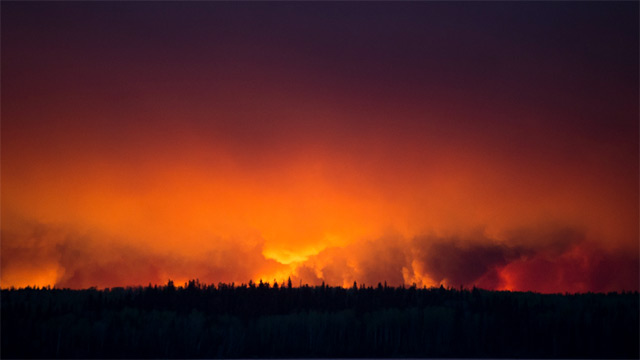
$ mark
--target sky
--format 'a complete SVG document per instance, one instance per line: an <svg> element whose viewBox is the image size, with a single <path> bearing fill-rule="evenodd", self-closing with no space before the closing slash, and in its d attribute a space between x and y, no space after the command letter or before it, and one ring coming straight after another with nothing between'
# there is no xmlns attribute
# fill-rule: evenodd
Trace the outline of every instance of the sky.
<svg viewBox="0 0 640 360"><path fill-rule="evenodd" d="M639 290L639 245L638 2L7 2L2 1L1 244L0 287L49 286L75 288L129 286L198 280L205 283L258 281L340 285L388 283L548 292Z"/></svg>

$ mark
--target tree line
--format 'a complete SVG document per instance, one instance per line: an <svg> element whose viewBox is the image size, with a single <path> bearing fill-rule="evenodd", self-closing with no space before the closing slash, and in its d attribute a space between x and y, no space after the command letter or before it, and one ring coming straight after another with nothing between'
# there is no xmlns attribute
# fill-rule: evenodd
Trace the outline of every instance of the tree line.
<svg viewBox="0 0 640 360"><path fill-rule="evenodd" d="M529 358L639 358L639 292L566 294L548 294L470 289L401 287L357 285L347 288L322 285L293 287L290 281L283 285L263 283L205 285L193 279L182 286L176 286L173 282L160 286L76 290L49 288L4 289L1 293L1 358L195 358L382 357Z"/></svg>

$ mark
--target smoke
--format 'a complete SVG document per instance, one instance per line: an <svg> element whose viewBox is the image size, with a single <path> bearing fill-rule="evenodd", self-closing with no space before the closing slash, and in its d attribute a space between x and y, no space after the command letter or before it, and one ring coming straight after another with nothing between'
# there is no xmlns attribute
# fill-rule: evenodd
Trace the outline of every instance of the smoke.
<svg viewBox="0 0 640 360"><path fill-rule="evenodd" d="M204 246L199 254L160 251L149 244L139 244L129 239L114 239L105 234L95 233L81 233L58 226L33 224L13 232L2 230L2 286L51 285L64 288L73 288L129 286L164 283L170 278L180 283L196 277L206 283L229 282L246 282L263 274L275 273L284 271L289 268L273 260L267 259L262 255L263 242L259 241L241 243L218 239L209 246Z"/></svg>
<svg viewBox="0 0 640 360"><path fill-rule="evenodd" d="M638 258L636 254L619 250L607 250L596 242L588 239L585 232L573 227L542 226L538 228L520 228L507 232L508 236L503 239L491 238L480 232L463 236L445 237L432 234L405 239L399 236L382 238L355 243L342 248L329 248L312 257L297 268L296 279L311 283L324 282L335 285L349 286L353 281L370 285L385 282L394 285L414 283L419 286L459 286L509 290L551 292L582 292L589 291L638 290Z"/></svg>
<svg viewBox="0 0 640 360"><path fill-rule="evenodd" d="M442 239L430 239L415 239L418 244L415 248L416 257L415 261L422 273L426 273L435 283L445 283L451 285L462 285L481 284L488 287L495 287L499 285L495 273L496 269L505 265L519 256L518 251L503 245L491 244L478 244L470 245L460 244L457 239L447 242ZM419 246L426 242L430 245ZM433 244L428 240L436 240Z"/></svg>
<svg viewBox="0 0 640 360"><path fill-rule="evenodd" d="M160 17L130 18L114 29L111 20L84 6L82 11L14 9L4 25L3 50L9 55L3 63L2 174L2 286L51 285L75 287L136 285L198 278L205 282L294 279L298 282L351 286L353 282L484 287L495 289L570 291L638 289L638 127L636 74L637 40L621 36L637 19L625 15L612 27L609 21L590 28L583 15L567 21L585 26L564 27L555 42L525 45L484 25L477 28L478 36L491 42L483 54L465 26L440 38L442 21L423 21L433 15L426 7L404 14L389 32L379 27L387 14L340 17L330 24L330 29L352 29L347 42L338 42L314 11L299 6L284 23L275 17L250 32L247 21L263 17L260 9L221 21L204 21L199 11L176 12L176 19L194 18L196 26L183 26L182 21L163 21L169 30L153 34ZM486 68L487 59L499 59L502 50L512 59L507 70ZM578 43L589 43L594 53L617 54L586 62ZM532 35L536 23L550 23L545 15L533 22L513 23ZM32 220L18 224L12 216ZM523 225L554 220L559 223ZM482 225L486 230L468 232Z"/></svg>
<svg viewBox="0 0 640 360"><path fill-rule="evenodd" d="M633 252L603 248L602 241L591 240L585 231L574 227L552 225L519 228L505 232L503 236L489 236L482 230L450 237L431 234L407 238L396 234L358 241L342 246L329 247L302 261L287 266L264 256L264 240L259 238L241 241L237 239L208 239L197 252L168 251L128 239L113 238L103 233L81 232L60 226L24 222L21 226L13 226L11 230L2 229L2 286L52 285L73 288L128 286L164 283L170 278L180 283L196 277L207 283L230 282L240 283L258 279L283 281L290 276L294 284L302 283L316 285L323 282L330 285L350 286L355 282L372 286L385 282L390 285L413 284L420 286L478 287L492 289L550 292L569 292L638 290L638 255Z"/></svg>

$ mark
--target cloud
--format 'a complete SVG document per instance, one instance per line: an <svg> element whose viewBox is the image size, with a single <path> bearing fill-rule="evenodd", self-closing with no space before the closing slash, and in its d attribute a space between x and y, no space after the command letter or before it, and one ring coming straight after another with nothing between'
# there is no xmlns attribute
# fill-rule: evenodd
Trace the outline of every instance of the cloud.
<svg viewBox="0 0 640 360"><path fill-rule="evenodd" d="M330 285L351 286L355 282L372 286L385 282L390 285L415 284L419 286L460 286L496 289L549 292L572 292L626 290L637 290L639 261L637 253L603 248L602 241L591 240L585 231L570 226L544 225L518 228L504 232L504 236L489 236L482 230L450 237L432 234L408 238L395 234L352 242L344 246L329 247L301 262L285 265L264 256L264 241L260 238L238 240L215 238L204 241L199 251L167 251L165 247L154 247L152 243L143 243L112 237L103 233L73 230L61 225L56 226L24 221L20 226L2 230L2 286L52 285L72 288L128 286L165 283L169 278L179 283L196 277L206 283L230 282L241 283L258 279L283 281L290 276L294 285L301 283L316 285L324 282Z"/></svg>
<svg viewBox="0 0 640 360"><path fill-rule="evenodd" d="M344 247L328 248L299 265L297 269L297 278L310 283L326 282L335 285L349 286L355 281L372 285L382 281L394 285L415 283L420 286L476 286L489 289L496 289L549 292L564 292L605 291L627 289L633 290L638 289L638 256L632 253L606 249L596 241L589 240L586 233L577 228L565 226L546 225L533 228L520 228L506 232L507 237L500 239L488 237L482 231L460 236L438 236L433 234L406 239L397 236L357 242Z"/></svg>
<svg viewBox="0 0 640 360"><path fill-rule="evenodd" d="M372 285L385 281L390 284L399 285L404 282L403 273L403 268L407 263L407 250L403 239L397 236L386 236L380 238L356 242L342 247L330 247L311 257L296 268L295 279L311 283L325 282L332 285L351 286L355 282Z"/></svg>
<svg viewBox="0 0 640 360"><path fill-rule="evenodd" d="M506 288L521 290L530 290L544 292L582 292L591 291L600 292L624 290L639 290L639 274L640 264L638 260L638 255L627 251L615 250L607 250L591 242L577 242L559 254L548 251L542 251L514 261L503 267L501 271Z"/></svg>
<svg viewBox="0 0 640 360"><path fill-rule="evenodd" d="M111 239L107 234L93 233L81 233L58 226L30 223L19 231L3 231L2 252L2 286L53 285L57 287L70 288L129 286L164 283L169 279L184 281L195 278L207 283L228 282L241 283L268 274L285 271L287 267L273 260L267 259L262 255L263 241L241 243L232 241L216 241L214 245L207 247L203 246L201 253L193 254L161 251L153 248L152 244L140 244L124 239Z"/></svg>
<svg viewBox="0 0 640 360"><path fill-rule="evenodd" d="M446 283L450 285L466 285L475 284L489 275L495 282L495 269L502 266L519 256L518 251L501 244L477 244L467 245L456 239L441 239L419 238L413 241L418 244L414 249L417 263L422 271L437 283ZM499 284L484 284L494 288Z"/></svg>
<svg viewBox="0 0 640 360"><path fill-rule="evenodd" d="M28 224L32 226L17 229L13 228L8 229L4 223L1 233L1 252L2 256L1 267L1 286L24 286L37 284L42 285L50 284L55 280L58 267L58 252L53 244L62 240L64 236L58 232L50 231L45 227L37 224Z"/></svg>

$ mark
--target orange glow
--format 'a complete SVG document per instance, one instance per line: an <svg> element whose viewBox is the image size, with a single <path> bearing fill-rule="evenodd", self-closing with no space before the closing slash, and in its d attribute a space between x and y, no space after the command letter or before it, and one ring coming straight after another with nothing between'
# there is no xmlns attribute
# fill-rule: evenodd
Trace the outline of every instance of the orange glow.
<svg viewBox="0 0 640 360"><path fill-rule="evenodd" d="M477 61L488 68L475 71L477 44L468 44L471 33L417 30L431 23L421 19L397 25L416 40L381 39L369 17L353 32L353 43L344 44L314 29L313 15L290 16L292 23L243 24L241 13L224 21L179 26L150 42L138 36L160 27L137 18L126 25L139 30L133 37L128 29L117 37L105 30L122 23L88 10L87 18L57 9L79 28L40 25L38 16L25 16L16 3L16 17L6 16L9 38L3 38L3 54L2 175L2 259L1 286L48 285L71 287L142 285L199 278L201 282L291 281L351 286L352 282L483 287L514 290L571 291L638 289L638 148L637 97L626 94L628 76L615 65L573 66L586 56L549 49L544 53L489 33L487 49L523 51L512 65L513 54L491 54ZM305 34L292 46L284 35ZM93 44L95 38L112 39L105 46ZM254 17L267 20L279 11ZM200 35L177 36L187 29ZM447 52L456 62L437 57ZM555 278L547 283L536 272ZM211 31L211 25L233 28ZM447 40L429 37L447 33ZM604 42L605 54L614 42ZM460 42L451 46L449 34Z"/></svg>
<svg viewBox="0 0 640 360"><path fill-rule="evenodd" d="M346 157L340 167L328 159L332 155L311 153L306 161L286 160L273 167L248 171L228 163L209 166L206 162L192 161L217 150L202 148L192 153L178 154L175 161L154 163L149 149L148 165L138 170L121 166L106 157L100 166L77 167L77 159L69 158L63 163L55 159L39 160L32 163L58 161L57 168L34 167L24 173L10 172L3 176L3 232L26 232L24 221L36 221L44 231L69 232L80 239L75 244L86 257L107 257L106 263L116 262L125 247L154 258L164 259L159 271L145 270L153 276L132 282L124 275L114 277L131 284L194 278L212 282L285 279L290 276L313 284L322 280L334 285L350 286L354 281L365 282L415 283L421 286L458 285L445 279L435 281L411 252L412 245L409 239L431 232L441 237L464 237L478 229L494 241L509 243L507 232L514 228L532 226L531 218L543 225L549 218L589 232L585 236L608 235L598 246L613 250L638 247L624 239L634 239L633 221L619 213L620 201L612 197L584 197L592 185L583 181L579 185L568 178L554 192L545 184L554 174L550 168L544 177L529 177L526 184L519 185L510 178L508 165L483 158L451 161L445 166L430 165L420 169L414 164L394 169L396 176L388 179L386 163L373 168L361 166ZM3 257L2 287L23 285L108 286L122 285L106 277L98 282L89 278L75 284L65 271L68 265L58 262L61 271L22 268ZM375 260L395 246L403 251L387 269L393 273L375 272L376 266L363 264ZM500 270L504 289L526 289L515 284L509 269L518 269L516 262ZM68 238L61 238L50 243L46 238L41 246L51 247L48 262L56 263L56 248L67 246ZM9 253L24 238L17 236L3 238L3 255ZM366 242L385 237L395 233L396 243L383 243L374 252ZM217 272L205 269L210 264L232 268L246 261L250 262L233 271Z"/></svg>

